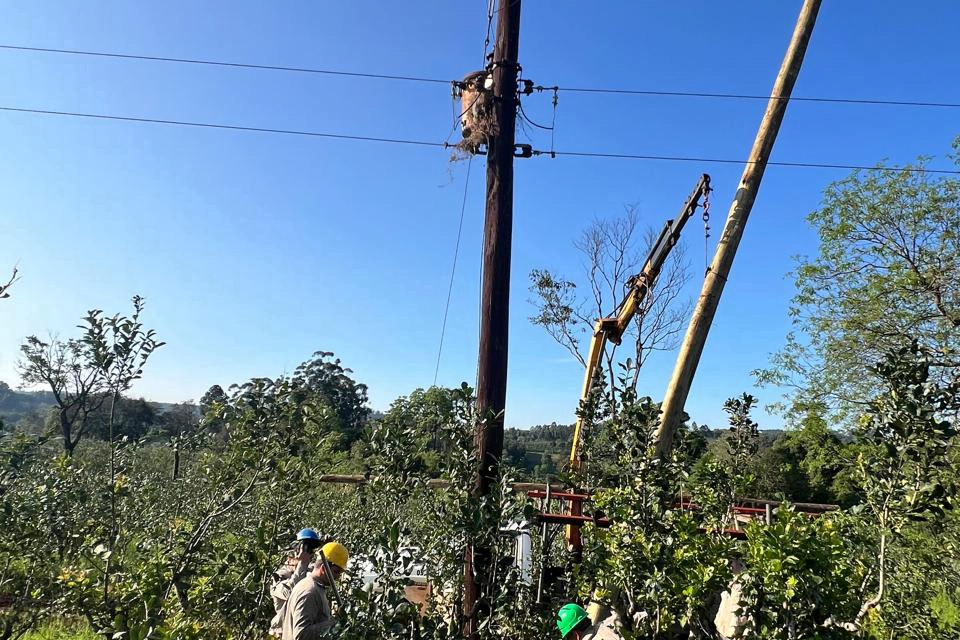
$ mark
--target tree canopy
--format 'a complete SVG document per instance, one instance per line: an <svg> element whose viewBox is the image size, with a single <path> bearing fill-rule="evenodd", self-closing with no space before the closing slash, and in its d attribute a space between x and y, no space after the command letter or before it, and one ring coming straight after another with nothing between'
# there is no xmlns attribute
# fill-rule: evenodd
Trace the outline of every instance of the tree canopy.
<svg viewBox="0 0 960 640"><path fill-rule="evenodd" d="M783 348L773 356L770 368L756 372L760 382L784 385L791 389L790 400L804 405L821 404L829 418L849 424L879 389L879 379L873 374L864 375L864 365L878 361L889 350L903 348L916 338L932 356L933 375L949 380L960 368L960 177L923 171L931 158L920 158L914 166L856 173L826 188L821 206L807 217L820 239L818 255L799 258L794 272L796 291L790 310L794 326ZM960 165L957 153L949 156ZM953 146L960 151L960 137Z"/></svg>

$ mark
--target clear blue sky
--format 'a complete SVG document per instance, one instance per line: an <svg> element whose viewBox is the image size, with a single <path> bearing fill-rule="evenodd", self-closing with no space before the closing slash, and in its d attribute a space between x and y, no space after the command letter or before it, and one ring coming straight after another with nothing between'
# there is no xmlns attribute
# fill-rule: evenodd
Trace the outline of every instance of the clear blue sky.
<svg viewBox="0 0 960 640"><path fill-rule="evenodd" d="M0 308L0 379L14 383L18 344L29 333L70 335L88 308L127 312L132 294L147 298L146 322L168 343L152 360L135 393L166 402L197 398L210 386L288 372L317 349L335 351L369 388L373 406L384 409L397 395L431 384L466 168L436 149L8 113L0 113L0 268L18 262L23 278ZM487 1L372 2L117 2L113 0L24 2L0 1L0 43L451 78L480 67ZM1 105L443 141L452 122L449 87L0 50ZM769 92L798 12L800 1L584 2L527 0L522 10L521 57L525 75L542 84L752 93ZM742 167L636 161L540 158L517 162L507 425L571 421L581 381L579 366L528 320L527 273L538 266L574 273L578 263L570 242L592 217L616 214L632 202L652 226L675 214L701 171L713 175L716 236ZM765 364L788 328L791 256L815 251L815 237L804 221L827 183L844 175L843 171L769 168L702 360L687 408L698 422L720 423L722 400L751 388L750 370ZM950 0L910 3L888 0L826 0L794 95L960 101L956 36L960 4ZM749 150L764 103L561 93L556 138L557 149L744 158ZM848 163L905 162L920 154L943 154L960 128L960 110L799 104L791 105L773 156L780 160ZM476 160L439 383L475 379L483 163ZM660 398L672 365L673 355L652 360L643 377L643 391ZM530 116L549 120L549 98L527 100ZM699 229L693 226L690 253L699 266Z"/></svg>

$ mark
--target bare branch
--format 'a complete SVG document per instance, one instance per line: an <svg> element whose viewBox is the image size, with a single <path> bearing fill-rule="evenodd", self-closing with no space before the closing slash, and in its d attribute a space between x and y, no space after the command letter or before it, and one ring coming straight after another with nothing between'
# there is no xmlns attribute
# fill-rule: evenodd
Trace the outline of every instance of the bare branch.
<svg viewBox="0 0 960 640"><path fill-rule="evenodd" d="M585 333L592 336L594 324L598 319L614 314L629 292L628 283L642 266L643 256L647 254L659 235L654 229L645 229L641 239L639 232L640 218L635 206L627 206L622 216L606 219L595 219L572 244L582 257L582 274L580 291L589 291L588 297L580 294L576 283L563 280L543 269L531 272L531 292L536 295L531 301L539 312L529 319L539 325L585 367L586 363L585 345L578 339ZM657 281L653 283L634 320L625 332L634 344L634 348L618 354L615 345L609 344L602 358L611 386L616 383L617 365L629 357L637 363L630 382L635 387L639 369L653 351L675 348L691 303L680 299L683 288L690 278L689 262L681 246L677 246L671 255ZM593 316L587 312L591 307L594 311Z"/></svg>
<svg viewBox="0 0 960 640"><path fill-rule="evenodd" d="M9 294L8 290L13 284L19 280L17 267L13 267L12 274L6 283L0 285L0 299L8 298Z"/></svg>

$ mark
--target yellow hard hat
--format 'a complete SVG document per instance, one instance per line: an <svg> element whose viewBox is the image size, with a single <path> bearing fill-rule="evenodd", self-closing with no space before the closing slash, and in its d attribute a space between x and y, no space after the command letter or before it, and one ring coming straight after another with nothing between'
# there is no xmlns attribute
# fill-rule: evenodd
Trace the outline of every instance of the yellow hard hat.
<svg viewBox="0 0 960 640"><path fill-rule="evenodd" d="M348 562L349 557L347 549L341 544L337 542L329 542L323 546L321 550L328 562L345 570Z"/></svg>

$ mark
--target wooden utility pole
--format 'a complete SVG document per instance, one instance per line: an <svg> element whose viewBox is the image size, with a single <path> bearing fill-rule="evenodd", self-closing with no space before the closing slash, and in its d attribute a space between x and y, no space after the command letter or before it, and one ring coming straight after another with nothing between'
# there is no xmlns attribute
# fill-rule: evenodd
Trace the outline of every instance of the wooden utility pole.
<svg viewBox="0 0 960 640"><path fill-rule="evenodd" d="M490 485L497 480L502 453L508 358L508 332L513 196L513 167L517 102L518 53L521 0L500 0L497 15L496 40L490 67L493 81L493 129L487 141L487 181L477 398L477 423L475 433L478 467L473 497L479 501L489 494ZM484 593L492 564L491 549L476 545L466 550L464 562L464 595L465 635L471 637L475 635L479 619L489 613L489 594Z"/></svg>
<svg viewBox="0 0 960 640"><path fill-rule="evenodd" d="M758 192L765 169L780 127L814 27L821 0L805 0L748 160L745 168L712 263L704 281L703 287L680 350L673 374L667 389L662 407L662 420L657 433L657 456L664 457L671 451L675 431L680 423L688 393L702 353L704 345L748 218Z"/></svg>

